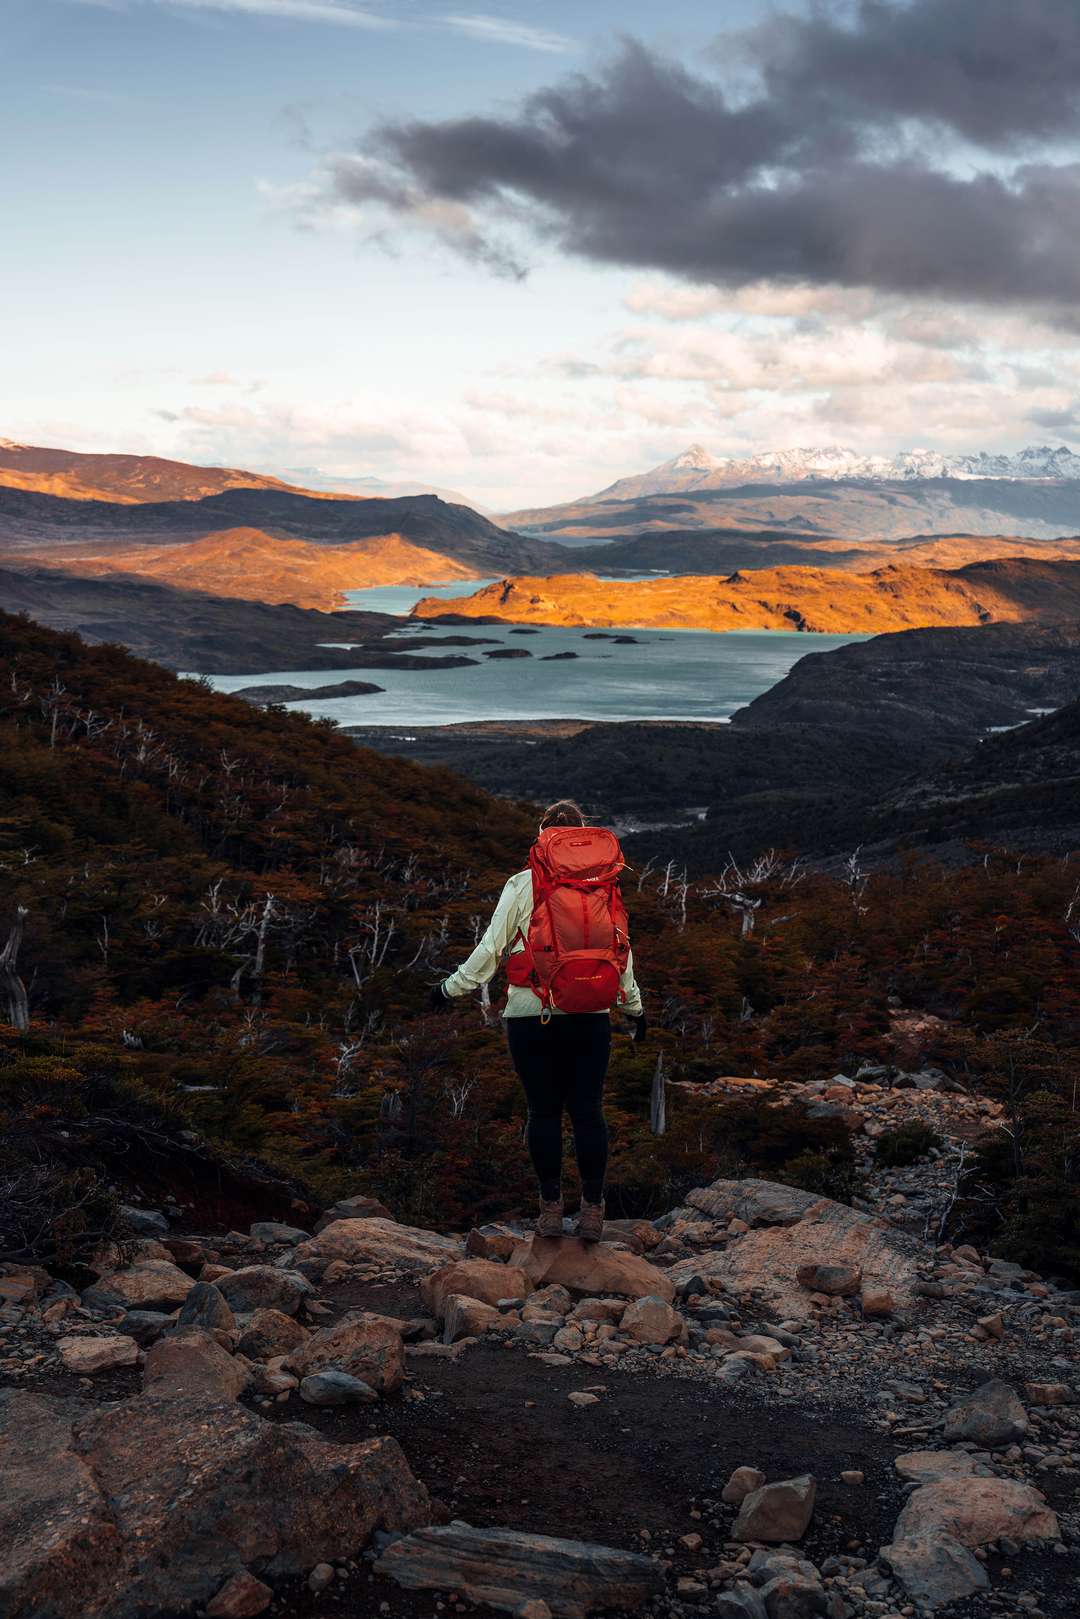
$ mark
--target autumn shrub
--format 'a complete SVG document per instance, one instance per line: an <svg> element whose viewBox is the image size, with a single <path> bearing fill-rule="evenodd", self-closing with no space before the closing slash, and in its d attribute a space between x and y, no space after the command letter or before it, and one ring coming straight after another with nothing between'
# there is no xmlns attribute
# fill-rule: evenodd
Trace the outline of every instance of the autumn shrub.
<svg viewBox="0 0 1080 1619"><path fill-rule="evenodd" d="M880 1168L904 1167L912 1165L942 1145L942 1139L938 1132L922 1120L910 1120L891 1131L887 1131L877 1139L875 1146L875 1160Z"/></svg>

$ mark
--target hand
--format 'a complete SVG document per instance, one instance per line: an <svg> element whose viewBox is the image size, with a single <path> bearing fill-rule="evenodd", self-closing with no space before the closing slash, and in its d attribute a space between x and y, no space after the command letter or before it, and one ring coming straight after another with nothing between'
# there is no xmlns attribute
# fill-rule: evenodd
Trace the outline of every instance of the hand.
<svg viewBox="0 0 1080 1619"><path fill-rule="evenodd" d="M451 1000L445 992L443 982L440 981L432 986L430 992L430 1004L433 1011L447 1012L451 1006Z"/></svg>
<svg viewBox="0 0 1080 1619"><path fill-rule="evenodd" d="M632 1039L635 1044L643 1042L647 1036L647 1019L644 1011L632 1016Z"/></svg>

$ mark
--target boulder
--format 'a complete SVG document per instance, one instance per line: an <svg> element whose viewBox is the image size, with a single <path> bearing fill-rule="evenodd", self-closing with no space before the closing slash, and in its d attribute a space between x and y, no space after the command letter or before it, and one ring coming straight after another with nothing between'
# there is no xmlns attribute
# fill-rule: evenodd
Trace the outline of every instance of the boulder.
<svg viewBox="0 0 1080 1619"><path fill-rule="evenodd" d="M212 1395L226 1399L238 1399L248 1388L249 1373L243 1364L233 1358L207 1329L195 1326L179 1327L146 1350L143 1378L145 1389L158 1393L183 1393Z"/></svg>
<svg viewBox="0 0 1080 1619"><path fill-rule="evenodd" d="M66 1369L78 1375L85 1376L137 1364L140 1348L133 1337L113 1334L99 1337L71 1336L59 1339L57 1349Z"/></svg>
<svg viewBox="0 0 1080 1619"><path fill-rule="evenodd" d="M931 1611L989 1588L989 1579L985 1568L967 1548L948 1533L932 1532L903 1539L881 1549L880 1558L903 1588L908 1599Z"/></svg>
<svg viewBox="0 0 1080 1619"><path fill-rule="evenodd" d="M507 1262L521 1238L508 1232L484 1232L475 1228L468 1233L465 1245L465 1252L471 1257L488 1259Z"/></svg>
<svg viewBox="0 0 1080 1619"><path fill-rule="evenodd" d="M170 1261L157 1259L146 1261L105 1274L83 1292L82 1301L87 1309L114 1312L119 1309L130 1310L170 1311L183 1303L195 1284L192 1279Z"/></svg>
<svg viewBox="0 0 1080 1619"><path fill-rule="evenodd" d="M326 1210L315 1225L315 1236L337 1221L371 1218L379 1218L393 1222L393 1214L377 1199L362 1194L340 1200Z"/></svg>
<svg viewBox="0 0 1080 1619"><path fill-rule="evenodd" d="M121 1204L119 1208L119 1214L128 1230L141 1237L160 1238L168 1235L170 1229L168 1220L164 1214L156 1210L149 1210Z"/></svg>
<svg viewBox="0 0 1080 1619"><path fill-rule="evenodd" d="M544 1239L534 1237L519 1243L511 1257L511 1265L522 1269L534 1285L558 1283L571 1290L588 1295L611 1294L637 1298L654 1296L669 1304L674 1297L673 1273L663 1271L642 1257L606 1242L586 1243L574 1238Z"/></svg>
<svg viewBox="0 0 1080 1619"><path fill-rule="evenodd" d="M276 1309L259 1309L252 1315L237 1344L238 1352L251 1360L265 1361L276 1355L287 1355L304 1343L308 1336L308 1331L292 1317Z"/></svg>
<svg viewBox="0 0 1080 1619"><path fill-rule="evenodd" d="M810 1266L861 1273L862 1286L868 1293L888 1293L900 1313L913 1302L918 1278L919 1243L880 1218L798 1189L755 1180L739 1181L721 1180L687 1194L689 1207L706 1213L725 1227L737 1219L750 1227L738 1240L675 1262L668 1274L677 1287L694 1278L718 1282L735 1294L760 1288L759 1301L778 1319L803 1321L813 1312L812 1295L797 1277Z"/></svg>
<svg viewBox="0 0 1080 1619"><path fill-rule="evenodd" d="M406 1588L460 1592L468 1600L518 1614L526 1603L542 1599L556 1619L581 1619L598 1607L636 1608L663 1591L663 1572L652 1558L594 1544L499 1528L476 1528L460 1523L422 1528L388 1546L374 1567Z"/></svg>
<svg viewBox="0 0 1080 1619"><path fill-rule="evenodd" d="M656 1296L646 1296L630 1302L621 1318L620 1331L636 1342L645 1344L662 1345L685 1336L686 1329L682 1316L668 1303Z"/></svg>
<svg viewBox="0 0 1080 1619"><path fill-rule="evenodd" d="M741 1541L794 1542L800 1540L809 1525L813 1512L816 1494L816 1483L810 1475L803 1476L764 1485L750 1492L743 1500L732 1533L732 1539Z"/></svg>
<svg viewBox="0 0 1080 1619"><path fill-rule="evenodd" d="M267 1308L277 1310L290 1316L295 1315L304 1299L314 1291L305 1277L294 1271L282 1269L269 1265L255 1265L240 1269L220 1278L213 1284L223 1296L232 1311L238 1314L245 1314Z"/></svg>
<svg viewBox="0 0 1080 1619"><path fill-rule="evenodd" d="M757 1590L746 1584L740 1583L718 1594L713 1612L721 1619L768 1619L763 1600Z"/></svg>
<svg viewBox="0 0 1080 1619"><path fill-rule="evenodd" d="M122 1333L131 1337L142 1347L146 1347L175 1325L176 1319L175 1315L156 1311L133 1310L125 1313L119 1324Z"/></svg>
<svg viewBox="0 0 1080 1619"><path fill-rule="evenodd" d="M1003 1536L1019 1542L1059 1538L1058 1520L1042 1495L1032 1487L1014 1480L991 1477L953 1475L936 1479L913 1491L896 1521L893 1542L934 1533L947 1533L967 1547L981 1546Z"/></svg>
<svg viewBox="0 0 1080 1619"><path fill-rule="evenodd" d="M809 1264L797 1267L796 1279L800 1286L810 1291L833 1297L850 1297L859 1292L862 1285L862 1273L860 1267L840 1264Z"/></svg>
<svg viewBox="0 0 1080 1619"><path fill-rule="evenodd" d="M328 1367L304 1377L299 1386L300 1397L307 1403L318 1407L347 1405L378 1402L379 1395L369 1384L335 1367Z"/></svg>
<svg viewBox="0 0 1080 1619"><path fill-rule="evenodd" d="M504 1318L498 1309L491 1305L461 1294L450 1294L444 1303L444 1320L443 1343L451 1344L460 1338L481 1336L491 1330L496 1330L505 1324Z"/></svg>
<svg viewBox="0 0 1080 1619"><path fill-rule="evenodd" d="M410 1227L382 1217L340 1218L323 1227L310 1241L300 1244L293 1254L295 1263L341 1260L351 1264L376 1264L423 1272L462 1254L463 1246L459 1239L419 1228Z"/></svg>
<svg viewBox="0 0 1080 1619"><path fill-rule="evenodd" d="M896 1470L904 1481L923 1483L950 1476L969 1476L974 1473L976 1464L969 1453L958 1450L939 1451L925 1450L901 1454L895 1458L894 1463Z"/></svg>
<svg viewBox="0 0 1080 1619"><path fill-rule="evenodd" d="M411 1473L395 1439L381 1438L354 1445L328 1444L306 1424L272 1424L232 1402L201 1396L138 1396L75 1421L67 1401L8 1390L0 1394L0 1541L0 1614L41 1614L53 1619L138 1619L206 1604L249 1562L270 1578L306 1573L314 1562L355 1556L376 1527L405 1532L427 1521L431 1510L426 1491Z"/></svg>
<svg viewBox="0 0 1080 1619"><path fill-rule="evenodd" d="M255 1241L270 1245L282 1244L291 1246L303 1241L309 1240L311 1234L305 1230L274 1221L253 1222L248 1233Z"/></svg>
<svg viewBox="0 0 1080 1619"><path fill-rule="evenodd" d="M210 1330L217 1329L227 1332L234 1331L236 1323L233 1312L222 1293L215 1284L198 1280L190 1290L181 1308L178 1320L180 1325L197 1325Z"/></svg>
<svg viewBox="0 0 1080 1619"><path fill-rule="evenodd" d="M969 1440L986 1447L995 1448L1007 1445L1025 1437L1029 1427L1028 1416L1015 1391L1007 1384L999 1380L992 1380L965 1396L945 1413L943 1435L947 1441Z"/></svg>
<svg viewBox="0 0 1080 1619"><path fill-rule="evenodd" d="M758 1469L748 1466L740 1466L733 1471L723 1489L721 1499L726 1504L738 1505L752 1492L757 1490L766 1483L766 1475Z"/></svg>
<svg viewBox="0 0 1080 1619"><path fill-rule="evenodd" d="M314 1372L332 1366L367 1384L381 1393L391 1393L400 1387L404 1376L404 1348L401 1334L383 1318L358 1312L349 1314L333 1325L311 1334L304 1343L290 1354L287 1364L289 1370L302 1379Z"/></svg>
<svg viewBox="0 0 1080 1619"><path fill-rule="evenodd" d="M266 1610L273 1598L273 1591L246 1570L242 1570L228 1580L206 1606L207 1619L252 1619Z"/></svg>
<svg viewBox="0 0 1080 1619"><path fill-rule="evenodd" d="M447 1298L456 1294L494 1306L500 1299L520 1297L532 1292L532 1282L522 1269L495 1261L476 1258L465 1258L443 1266L422 1279L420 1286L421 1298L426 1309L439 1320L443 1320Z"/></svg>

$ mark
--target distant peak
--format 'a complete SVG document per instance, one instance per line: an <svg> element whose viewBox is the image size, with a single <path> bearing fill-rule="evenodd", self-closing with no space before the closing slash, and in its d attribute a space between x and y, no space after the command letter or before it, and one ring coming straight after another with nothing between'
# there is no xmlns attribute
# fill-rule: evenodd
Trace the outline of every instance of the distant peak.
<svg viewBox="0 0 1080 1619"><path fill-rule="evenodd" d="M0 437L0 450L9 451L17 451L24 450L27 446L15 441Z"/></svg>
<svg viewBox="0 0 1080 1619"><path fill-rule="evenodd" d="M715 459L700 443L694 443L673 459L670 465L674 467L684 468L709 468L717 464Z"/></svg>

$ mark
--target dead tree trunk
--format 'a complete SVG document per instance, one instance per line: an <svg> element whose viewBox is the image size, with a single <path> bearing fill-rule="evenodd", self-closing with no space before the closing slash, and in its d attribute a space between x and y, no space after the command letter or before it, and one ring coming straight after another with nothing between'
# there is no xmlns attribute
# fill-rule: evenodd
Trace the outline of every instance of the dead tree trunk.
<svg viewBox="0 0 1080 1619"><path fill-rule="evenodd" d="M658 1055L653 1078L651 1098L651 1131L656 1136L662 1136L666 1131L666 1084L663 1054Z"/></svg>
<svg viewBox="0 0 1080 1619"><path fill-rule="evenodd" d="M16 969L28 910L19 905L16 910L16 918L4 947L0 954L0 982L7 996L9 1014L8 1021L19 1032L28 1031L30 1022L28 995L25 987Z"/></svg>

